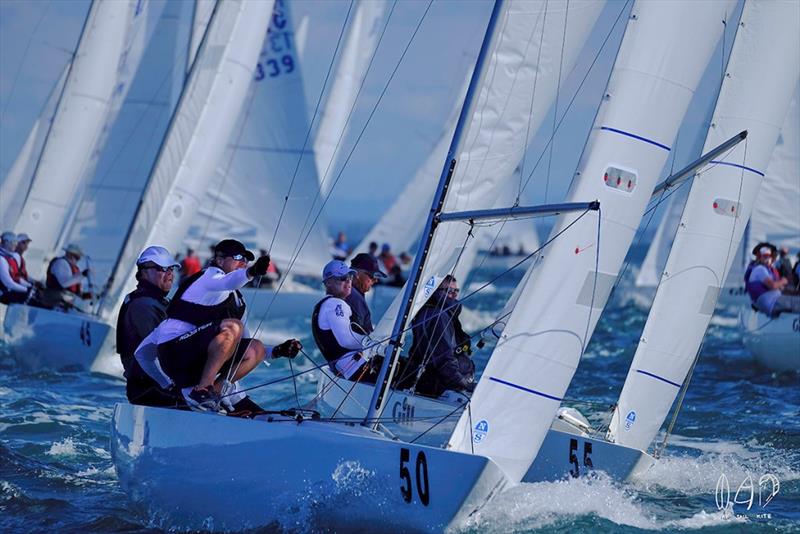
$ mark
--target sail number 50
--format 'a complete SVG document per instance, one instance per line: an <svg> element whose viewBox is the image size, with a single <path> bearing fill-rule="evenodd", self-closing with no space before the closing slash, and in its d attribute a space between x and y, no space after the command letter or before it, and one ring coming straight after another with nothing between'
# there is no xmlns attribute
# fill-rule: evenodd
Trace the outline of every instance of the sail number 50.
<svg viewBox="0 0 800 534"><path fill-rule="evenodd" d="M423 451L419 451L416 457L415 478L417 494L421 503L425 506L428 506L430 498L429 487L427 461ZM410 460L410 451L406 448L401 448L400 453L400 465L401 493L405 502L410 503L412 500L412 493L413 483L411 473L407 465Z"/></svg>

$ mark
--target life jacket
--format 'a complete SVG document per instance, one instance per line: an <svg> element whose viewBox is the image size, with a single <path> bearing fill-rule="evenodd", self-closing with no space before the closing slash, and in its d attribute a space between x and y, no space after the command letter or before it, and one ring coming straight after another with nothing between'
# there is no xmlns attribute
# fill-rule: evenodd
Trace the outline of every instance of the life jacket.
<svg viewBox="0 0 800 534"><path fill-rule="evenodd" d="M19 266L14 255L10 253L3 249L0 249L0 255L6 259L9 269L9 273L11 278L14 282L18 283L20 282L21 274ZM2 282L0 282L0 288L4 291L9 291Z"/></svg>
<svg viewBox="0 0 800 534"><path fill-rule="evenodd" d="M207 271L203 270L183 280L167 308L167 317L186 322L198 327L208 323L230 318L240 319L244 316L246 305L242 296L238 290L232 291L226 300L216 305L204 305L187 301L182 298L187 289Z"/></svg>
<svg viewBox="0 0 800 534"><path fill-rule="evenodd" d="M52 268L55 262L60 259L64 259L69 265L73 276L80 274L80 270L78 266L73 264L67 260L65 256L53 258L48 265L46 280L46 285L47 289L65 290L80 296L81 292L81 288L80 283L73 284L67 287L63 287L58 280L52 273Z"/></svg>
<svg viewBox="0 0 800 534"><path fill-rule="evenodd" d="M122 358L124 364L133 357L135 351L143 339L138 334L128 327L127 314L131 303L140 298L150 298L157 302L158 306L154 307L154 311L159 315L159 322L166 318L166 310L168 302L163 291L146 281L140 281L137 288L126 296L118 314L116 333L116 348L117 352Z"/></svg>
<svg viewBox="0 0 800 534"><path fill-rule="evenodd" d="M182 268L184 276L191 276L202 270L201 269L201 265L199 259L193 256L191 257L187 257L182 260Z"/></svg>
<svg viewBox="0 0 800 534"><path fill-rule="evenodd" d="M762 295L770 290L765 284L759 281L750 281L750 276L754 268L759 264L756 262L751 262L748 266L745 273L745 288L750 297L752 302L755 303L759 298ZM780 275L774 266L767 267L773 280L780 280Z"/></svg>
<svg viewBox="0 0 800 534"><path fill-rule="evenodd" d="M22 279L28 280L29 279L25 261L24 258L20 252L19 254L20 257L19 270Z"/></svg>
<svg viewBox="0 0 800 534"><path fill-rule="evenodd" d="M329 363L331 370L338 374L338 370L335 368L334 363L346 354L354 351L343 347L336 340L333 330L324 330L319 327L319 315L322 304L333 296L328 295L317 303L312 312L312 332L314 340L324 357Z"/></svg>

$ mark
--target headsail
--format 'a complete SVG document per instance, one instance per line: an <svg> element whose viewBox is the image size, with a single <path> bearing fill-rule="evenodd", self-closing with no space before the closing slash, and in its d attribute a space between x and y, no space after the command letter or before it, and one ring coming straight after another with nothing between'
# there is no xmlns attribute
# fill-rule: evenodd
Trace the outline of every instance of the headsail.
<svg viewBox="0 0 800 534"><path fill-rule="evenodd" d="M28 233L33 240L26 257L29 272L34 278L42 277L47 256L56 249L63 232L76 208L78 199L104 139L108 119L119 109L126 86L121 84L129 64L135 71L137 57L128 62L127 53L131 48L131 40L137 35L146 16L146 6L134 0L112 2L93 2L74 58L71 65L64 90L35 171L30 190L15 226L15 231Z"/></svg>
<svg viewBox="0 0 800 534"><path fill-rule="evenodd" d="M464 411L449 442L452 448L489 456L497 462L512 480L521 480L537 453L583 353L610 292L690 100L720 36L725 13L734 2L685 3L641 2L634 6L608 86L575 179L567 195L567 201L599 200L602 212L559 217L552 234L564 233L547 249L544 259L522 289L521 295L472 398L471 409ZM681 38L692 34L691 42Z"/></svg>
<svg viewBox="0 0 800 534"><path fill-rule="evenodd" d="M741 130L748 130L747 140L713 162L710 168L695 177L656 296L609 428L609 437L618 443L641 449L648 447L661 426L693 363L714 310L723 283L732 264L739 261L736 253L784 119L800 73L800 4L793 1L771 1L749 0L745 5L704 150L708 150ZM796 212L796 204L789 210Z"/></svg>
<svg viewBox="0 0 800 534"><path fill-rule="evenodd" d="M149 244L159 244L173 251L177 250L190 225L227 143L242 107L258 61L258 56L274 3L231 0L219 4L213 16L157 159L115 270L116 285L102 312L109 315L121 302L121 297L135 286L134 263L141 250Z"/></svg>

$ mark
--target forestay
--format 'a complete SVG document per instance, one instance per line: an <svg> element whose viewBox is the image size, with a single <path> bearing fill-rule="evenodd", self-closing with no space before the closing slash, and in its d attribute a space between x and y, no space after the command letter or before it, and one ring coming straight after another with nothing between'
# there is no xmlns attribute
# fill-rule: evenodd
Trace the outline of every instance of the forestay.
<svg viewBox="0 0 800 534"><path fill-rule="evenodd" d="M33 240L26 256L30 276L38 279L44 274L45 260L57 248L62 234L74 213L88 176L93 168L107 130L124 98L128 73L136 69L140 56L137 52L135 39L146 16L147 5L133 0L108 2L93 2L66 81L64 89L35 170L30 189L15 226L15 231L28 233Z"/></svg>
<svg viewBox="0 0 800 534"><path fill-rule="evenodd" d="M748 253L757 242L769 241L779 246L785 246L792 250L800 249L800 168L800 107L798 103L798 88L794 95L776 146L773 152L761 187L758 194L750 221L750 241L746 249Z"/></svg>
<svg viewBox="0 0 800 534"><path fill-rule="evenodd" d="M576 215L559 216L552 235L563 232L548 248L543 261L524 282L519 299L472 398L471 409L463 413L449 442L452 448L492 457L513 481L521 480L540 448L611 290L692 95L722 31L722 19L734 2L685 3L643 2L634 6L607 89L575 178L567 195L567 202L599 200L602 211Z"/></svg>
<svg viewBox="0 0 800 534"><path fill-rule="evenodd" d="M644 450L655 437L692 365L716 305L722 284L732 263L738 260L736 252L754 203L800 73L800 6L797 2L748 0L745 5L720 94L705 144L704 153L742 130L748 130L748 137L694 180L656 296L610 425L609 437L619 444Z"/></svg>
<svg viewBox="0 0 800 534"><path fill-rule="evenodd" d="M477 89L477 103L468 124L462 151L455 159L456 164L442 211L453 212L492 207L511 180L526 147L526 130L536 131L552 104L559 85L559 72L569 72L603 7L603 2L531 1L512 1L508 6L500 25L500 32L490 59L483 85ZM462 268L471 266L477 247L473 239L469 238L470 226L460 223L447 223L439 226L432 241L428 258L420 277L421 283L408 317L413 317L426 298L427 286L434 275L442 276L453 271L460 277ZM388 337L396 320L403 296L402 291L380 321L373 335L375 339Z"/></svg>
<svg viewBox="0 0 800 534"><path fill-rule="evenodd" d="M313 155L310 150L309 129L301 71L295 48L289 3L277 0L269 27L237 126L230 137L226 151L216 166L216 171L202 200L198 214L189 233L188 242L198 248L225 238L237 238L250 247L268 249L279 270L286 271L293 262L291 272L319 276L320 268L329 260L326 224L321 217L311 228L319 209L318 179ZM298 249L307 235L307 239L298 256Z"/></svg>
<svg viewBox="0 0 800 534"><path fill-rule="evenodd" d="M214 14L159 154L115 271L118 282L102 311L109 316L120 303L121 298L135 286L134 267L136 258L144 247L151 244L162 245L173 251L177 250L193 220L235 124L257 65L259 52L272 10L272 2L250 2L231 0L220 4Z"/></svg>
<svg viewBox="0 0 800 534"><path fill-rule="evenodd" d="M314 150L319 181L320 194L325 199L329 194L336 176L337 163L341 149L340 141L346 133L346 126L360 89L367 74L367 69L376 50L385 16L387 0L358 0L354 15L349 25L346 41L336 69L336 72L326 104L320 116L314 143Z"/></svg>

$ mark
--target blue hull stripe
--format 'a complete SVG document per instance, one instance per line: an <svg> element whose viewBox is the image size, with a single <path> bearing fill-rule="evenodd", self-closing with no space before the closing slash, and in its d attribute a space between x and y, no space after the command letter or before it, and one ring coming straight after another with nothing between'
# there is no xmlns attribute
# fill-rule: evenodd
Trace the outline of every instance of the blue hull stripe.
<svg viewBox="0 0 800 534"><path fill-rule="evenodd" d="M713 164L729 166L749 171L763 177L765 176L765 174L753 168L729 162L713 160L709 163Z"/></svg>
<svg viewBox="0 0 800 534"><path fill-rule="evenodd" d="M489 377L490 380L507 386L540 396L549 399L561 402L563 399L550 395L531 389L509 382L500 379L495 377Z"/></svg>
<svg viewBox="0 0 800 534"><path fill-rule="evenodd" d="M680 389L681 385L659 376L639 369L638 368L636 372L653 378L661 381L676 387Z"/></svg>
<svg viewBox="0 0 800 534"><path fill-rule="evenodd" d="M645 142L663 149L667 151L671 151L670 147L647 138L628 132L614 128L605 126L601 126L600 130L603 130L619 134L635 139Z"/></svg>

